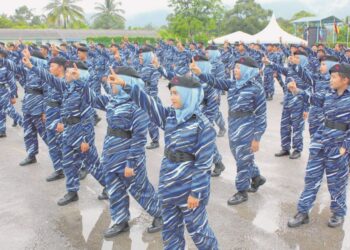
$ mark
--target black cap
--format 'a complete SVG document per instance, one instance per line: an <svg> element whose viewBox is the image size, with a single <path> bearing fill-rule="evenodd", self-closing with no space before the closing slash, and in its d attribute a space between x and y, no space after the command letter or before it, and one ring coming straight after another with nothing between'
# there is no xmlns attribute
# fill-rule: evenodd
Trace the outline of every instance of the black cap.
<svg viewBox="0 0 350 250"><path fill-rule="evenodd" d="M79 43L79 46L87 47L87 44L83 43Z"/></svg>
<svg viewBox="0 0 350 250"><path fill-rule="evenodd" d="M39 47L46 49L48 51L49 51L49 47L46 45L42 45Z"/></svg>
<svg viewBox="0 0 350 250"><path fill-rule="evenodd" d="M152 52L156 49L152 46L150 45L146 45L148 46L145 46L140 49L139 49L138 53L140 54L143 53Z"/></svg>
<svg viewBox="0 0 350 250"><path fill-rule="evenodd" d="M237 60L236 61L235 63L241 64L246 66L255 68L259 68L258 64L252 57L246 56L248 57L242 57Z"/></svg>
<svg viewBox="0 0 350 250"><path fill-rule="evenodd" d="M322 57L318 60L322 61L326 61L339 62L339 59L338 58L334 56L327 55Z"/></svg>
<svg viewBox="0 0 350 250"><path fill-rule="evenodd" d="M290 48L295 47L293 48L297 48L299 47L295 44L291 44L290 47Z"/></svg>
<svg viewBox="0 0 350 250"><path fill-rule="evenodd" d="M0 49L0 55L4 56L2 57L7 57L8 55L7 51L6 51L2 49Z"/></svg>
<svg viewBox="0 0 350 250"><path fill-rule="evenodd" d="M139 74L137 72L134 68L126 66L118 66L120 67L116 67L112 70L114 70L116 74L121 75L129 76L132 77L136 78L140 78Z"/></svg>
<svg viewBox="0 0 350 250"><path fill-rule="evenodd" d="M200 55L196 55L194 58L195 61L209 61L209 60L206 56Z"/></svg>
<svg viewBox="0 0 350 250"><path fill-rule="evenodd" d="M14 47L15 46L14 43L12 43L12 42L7 45L10 47Z"/></svg>
<svg viewBox="0 0 350 250"><path fill-rule="evenodd" d="M120 46L115 43L113 43L109 46L112 47L117 47L119 50Z"/></svg>
<svg viewBox="0 0 350 250"><path fill-rule="evenodd" d="M80 47L76 50L79 51L84 52L88 52L88 48L84 46Z"/></svg>
<svg viewBox="0 0 350 250"><path fill-rule="evenodd" d="M33 51L31 54L32 57L35 57L41 59L46 59L43 54L39 51Z"/></svg>
<svg viewBox="0 0 350 250"><path fill-rule="evenodd" d="M78 69L84 70L88 70L88 68L86 64L84 62L80 61L66 61L65 67L68 68L72 68L74 67L74 63L75 63Z"/></svg>
<svg viewBox="0 0 350 250"><path fill-rule="evenodd" d="M325 50L323 49L317 49L317 52L322 52L326 54Z"/></svg>
<svg viewBox="0 0 350 250"><path fill-rule="evenodd" d="M302 55L307 57L309 55L304 51L299 50L295 52L294 55Z"/></svg>
<svg viewBox="0 0 350 250"><path fill-rule="evenodd" d="M212 45L207 46L206 49L207 50L218 50L218 46L212 44Z"/></svg>
<svg viewBox="0 0 350 250"><path fill-rule="evenodd" d="M194 78L186 76L176 76L169 82L168 86L169 90L171 87L178 86L189 88L197 88L201 87L201 85L199 81L198 81Z"/></svg>
<svg viewBox="0 0 350 250"><path fill-rule="evenodd" d="M67 60L65 58L61 57L53 57L50 61L49 63L51 64L52 63L59 64L57 65L64 66L65 68Z"/></svg>
<svg viewBox="0 0 350 250"><path fill-rule="evenodd" d="M350 79L350 64L342 63L341 64L337 64L332 67L329 71L330 73L334 73L336 72L344 74L346 77Z"/></svg>

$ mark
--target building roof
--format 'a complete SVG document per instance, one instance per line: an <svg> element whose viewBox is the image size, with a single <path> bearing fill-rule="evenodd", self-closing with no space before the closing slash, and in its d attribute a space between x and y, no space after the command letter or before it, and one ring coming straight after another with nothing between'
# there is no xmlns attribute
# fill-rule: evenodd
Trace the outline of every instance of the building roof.
<svg viewBox="0 0 350 250"><path fill-rule="evenodd" d="M293 23L320 23L320 22L324 24L333 24L335 20L337 24L338 23L342 23L342 20L334 16L320 17L322 16L316 16L312 17L306 17L298 19L292 22Z"/></svg>
<svg viewBox="0 0 350 250"><path fill-rule="evenodd" d="M137 30L109 30L77 29L0 29L0 40L16 40L20 39L27 40L64 40L68 41L85 39L88 37L99 37L103 36L110 37L122 36L135 37L157 37L157 31Z"/></svg>

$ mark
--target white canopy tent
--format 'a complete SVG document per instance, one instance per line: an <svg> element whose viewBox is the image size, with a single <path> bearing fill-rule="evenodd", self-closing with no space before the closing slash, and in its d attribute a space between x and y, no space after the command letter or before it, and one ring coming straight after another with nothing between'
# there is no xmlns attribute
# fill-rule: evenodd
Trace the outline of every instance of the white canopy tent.
<svg viewBox="0 0 350 250"><path fill-rule="evenodd" d="M226 40L231 43L233 43L241 41L245 42L249 42L252 36L248 34L241 31L238 31L221 37L219 37L209 41L209 43L212 43L214 40L214 43L219 44L223 44Z"/></svg>
<svg viewBox="0 0 350 250"><path fill-rule="evenodd" d="M278 24L274 15L272 15L272 16L269 23L263 30L256 34L250 37L252 38L247 42L258 42L262 44L267 43L281 43L282 39L282 43L295 44L299 44L303 43L307 44L307 41L295 36L288 33L281 28Z"/></svg>

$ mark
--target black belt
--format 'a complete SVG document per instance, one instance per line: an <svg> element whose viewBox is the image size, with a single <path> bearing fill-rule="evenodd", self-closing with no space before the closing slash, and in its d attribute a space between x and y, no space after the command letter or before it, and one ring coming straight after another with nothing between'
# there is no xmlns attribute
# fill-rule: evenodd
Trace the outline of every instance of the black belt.
<svg viewBox="0 0 350 250"><path fill-rule="evenodd" d="M81 118L79 117L69 117L67 118L63 118L63 124L66 125L73 125L78 124L81 120Z"/></svg>
<svg viewBox="0 0 350 250"><path fill-rule="evenodd" d="M119 137L128 139L132 138L132 134L131 131L128 131L120 129L113 129L109 127L108 127L107 131L107 135L110 136Z"/></svg>
<svg viewBox="0 0 350 250"><path fill-rule="evenodd" d="M24 91L28 94L41 95L43 95L43 90L41 89L27 89Z"/></svg>
<svg viewBox="0 0 350 250"><path fill-rule="evenodd" d="M347 124L340 123L336 122L326 119L325 121L325 125L327 128L334 129L342 131L345 131L349 130L349 125Z"/></svg>
<svg viewBox="0 0 350 250"><path fill-rule="evenodd" d="M250 111L245 111L247 112L241 111L229 111L229 117L237 118L241 118L254 115L254 112Z"/></svg>
<svg viewBox="0 0 350 250"><path fill-rule="evenodd" d="M61 103L57 101L48 101L47 104L49 107L54 107L52 108L56 107L60 107L61 105Z"/></svg>
<svg viewBox="0 0 350 250"><path fill-rule="evenodd" d="M171 151L167 149L165 149L164 152L165 157L169 160L176 163L189 161L193 161L195 160L195 156L191 154L183 152L178 151L174 152Z"/></svg>

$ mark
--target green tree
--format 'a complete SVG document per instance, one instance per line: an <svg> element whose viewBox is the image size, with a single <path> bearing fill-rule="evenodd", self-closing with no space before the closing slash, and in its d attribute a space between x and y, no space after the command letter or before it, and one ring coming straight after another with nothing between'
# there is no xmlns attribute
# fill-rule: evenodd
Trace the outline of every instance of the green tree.
<svg viewBox="0 0 350 250"><path fill-rule="evenodd" d="M125 25L125 18L121 15L125 13L123 9L119 8L121 6L121 2L120 1L110 0L105 0L104 3L105 4L97 3L95 8L98 12L98 13L94 15L94 21L93 26L94 28L111 29L124 29Z"/></svg>
<svg viewBox="0 0 350 250"><path fill-rule="evenodd" d="M12 28L14 25L10 18L7 17L7 15L3 14L1 15L0 16L0 28Z"/></svg>
<svg viewBox="0 0 350 250"><path fill-rule="evenodd" d="M32 19L33 19L34 15L30 9L26 6L21 6L15 10L15 13L12 17L11 15L11 20L16 23L30 24Z"/></svg>
<svg viewBox="0 0 350 250"><path fill-rule="evenodd" d="M81 21L83 22L85 21L84 16L84 12L82 8L75 4L80 0L51 0L51 1L44 9L44 10L49 12L47 16L49 23L53 23L59 27L63 27L65 29L71 24L77 21Z"/></svg>
<svg viewBox="0 0 350 250"><path fill-rule="evenodd" d="M234 5L233 9L229 10L225 13L223 21L221 25L221 29L224 35L230 33L237 31L241 31L245 32L249 34L255 34L263 29L268 23L269 19L272 14L272 10L267 10L261 7L261 5L257 3L253 0L238 0Z"/></svg>
<svg viewBox="0 0 350 250"><path fill-rule="evenodd" d="M294 14L292 18L289 20L292 21L302 18L307 17L311 17L315 16L314 14L303 10L301 11L300 11Z"/></svg>
<svg viewBox="0 0 350 250"><path fill-rule="evenodd" d="M188 38L197 40L198 39L208 38L217 33L217 24L221 21L223 10L222 4L221 0L184 0L180 1L176 0L169 0L169 7L173 8L174 12L167 17L168 24L167 31L160 32L163 34L172 34L176 37L184 39Z"/></svg>

